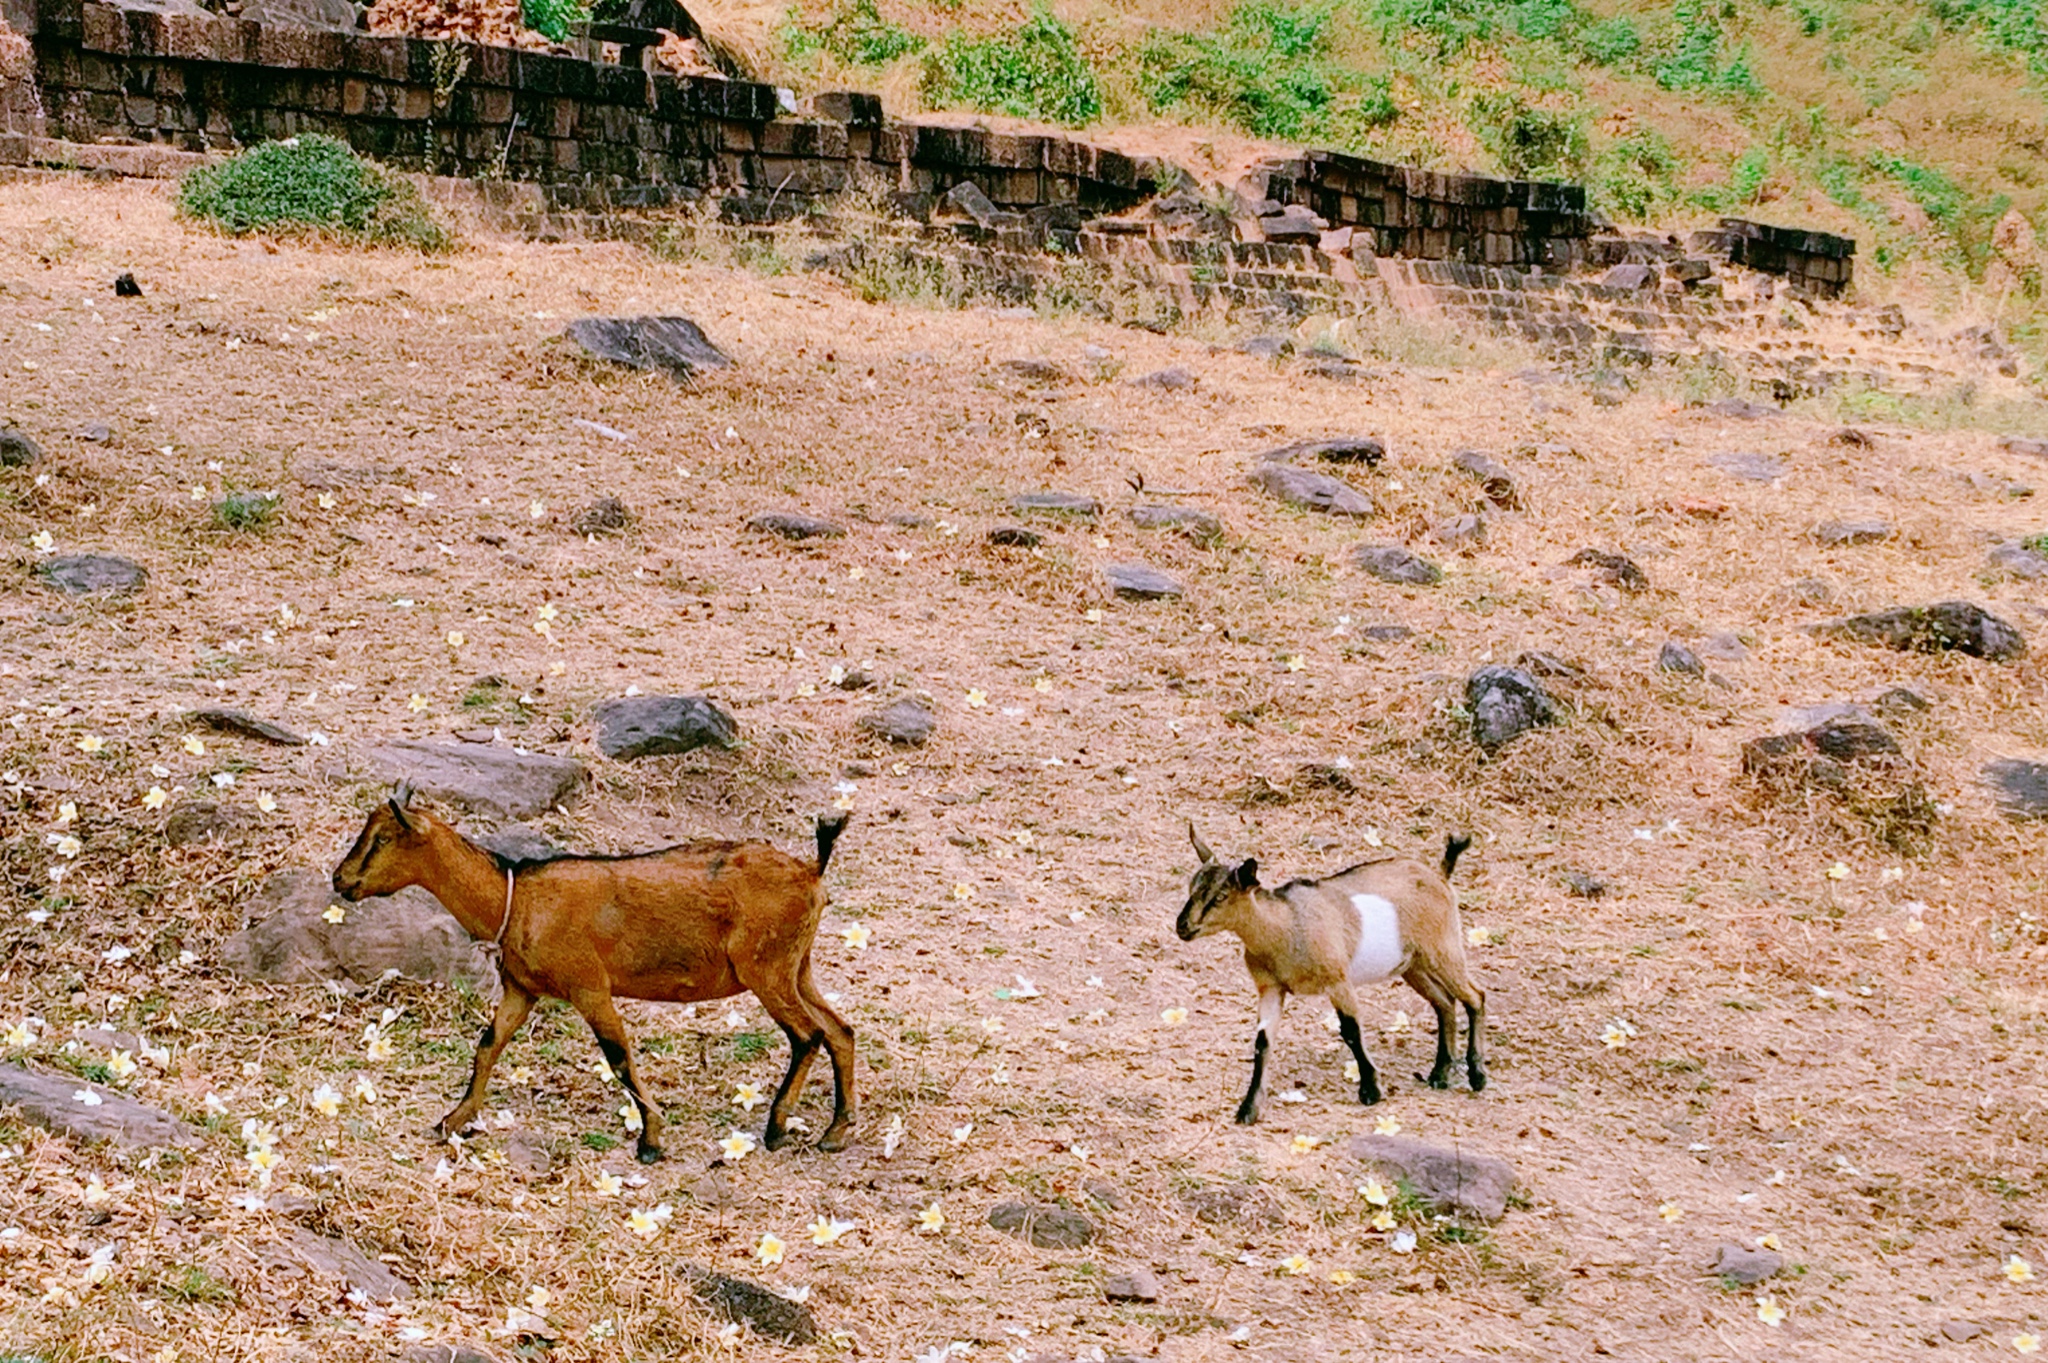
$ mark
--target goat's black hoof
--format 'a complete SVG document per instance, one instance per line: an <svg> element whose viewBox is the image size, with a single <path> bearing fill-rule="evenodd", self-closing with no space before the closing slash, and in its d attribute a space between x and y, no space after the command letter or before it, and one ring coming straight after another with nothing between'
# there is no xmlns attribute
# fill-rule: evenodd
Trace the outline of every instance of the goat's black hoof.
<svg viewBox="0 0 2048 1363"><path fill-rule="evenodd" d="M641 1144L637 1150L637 1158L640 1163L650 1165L662 1161L664 1157L664 1152L661 1147L655 1145Z"/></svg>
<svg viewBox="0 0 2048 1363"><path fill-rule="evenodd" d="M1427 1076L1418 1073L1415 1077L1420 1082L1433 1089L1444 1090L1450 1087L1446 1071L1436 1071Z"/></svg>
<svg viewBox="0 0 2048 1363"><path fill-rule="evenodd" d="M789 1142L789 1136L786 1130L770 1127L764 1133L762 1145L771 1152L777 1150Z"/></svg>
<svg viewBox="0 0 2048 1363"><path fill-rule="evenodd" d="M1361 1088L1358 1095L1361 1105L1372 1106L1379 1104L1382 1100L1382 1095L1376 1086L1372 1088Z"/></svg>
<svg viewBox="0 0 2048 1363"><path fill-rule="evenodd" d="M817 1142L816 1147L819 1151L827 1153L837 1153L846 1149L852 1143L849 1133L828 1131Z"/></svg>
<svg viewBox="0 0 2048 1363"><path fill-rule="evenodd" d="M1254 1125L1258 1120L1258 1111L1254 1108L1241 1108L1235 1114L1235 1123L1241 1125Z"/></svg>
<svg viewBox="0 0 2048 1363"><path fill-rule="evenodd" d="M1470 1090L1475 1093L1483 1091L1487 1084L1487 1077L1483 1072L1475 1071L1468 1075Z"/></svg>

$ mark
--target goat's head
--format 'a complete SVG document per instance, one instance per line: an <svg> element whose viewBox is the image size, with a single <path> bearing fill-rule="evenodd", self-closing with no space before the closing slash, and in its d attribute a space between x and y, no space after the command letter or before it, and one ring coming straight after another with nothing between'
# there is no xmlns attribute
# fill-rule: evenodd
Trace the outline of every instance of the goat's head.
<svg viewBox="0 0 2048 1363"><path fill-rule="evenodd" d="M1233 867L1220 862L1200 839L1190 821L1188 834L1201 861L1191 878L1187 900L1177 919L1176 932L1183 941L1190 941L1227 926L1227 913L1219 918L1219 912L1241 901L1258 884L1256 859L1248 858Z"/></svg>
<svg viewBox="0 0 2048 1363"><path fill-rule="evenodd" d="M333 872L332 885L335 893L351 903L369 897L388 895L417 882L417 859L436 823L428 813L408 807L412 792L409 782L401 781L387 801L372 808L354 845Z"/></svg>

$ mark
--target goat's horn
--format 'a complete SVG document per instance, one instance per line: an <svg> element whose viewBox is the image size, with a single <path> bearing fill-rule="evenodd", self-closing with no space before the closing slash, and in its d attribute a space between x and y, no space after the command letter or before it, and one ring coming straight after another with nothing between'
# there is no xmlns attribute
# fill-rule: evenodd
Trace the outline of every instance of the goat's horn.
<svg viewBox="0 0 2048 1363"><path fill-rule="evenodd" d="M1215 861L1215 857L1211 850L1203 843L1196 831L1191 818L1188 822L1188 829L1191 842L1201 861L1205 864Z"/></svg>
<svg viewBox="0 0 2048 1363"><path fill-rule="evenodd" d="M408 807L413 794L413 786L409 779L402 779L396 784L391 797L392 801L400 808Z"/></svg>

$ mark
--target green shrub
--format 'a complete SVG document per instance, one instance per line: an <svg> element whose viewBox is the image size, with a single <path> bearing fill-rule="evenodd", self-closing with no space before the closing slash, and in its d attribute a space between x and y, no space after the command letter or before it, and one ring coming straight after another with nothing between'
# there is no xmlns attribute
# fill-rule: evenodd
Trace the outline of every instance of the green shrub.
<svg viewBox="0 0 2048 1363"><path fill-rule="evenodd" d="M1455 55L1473 42L1491 39L1502 26L1494 6L1473 0L1366 0L1367 13L1389 43L1413 41L1433 50L1440 58Z"/></svg>
<svg viewBox="0 0 2048 1363"><path fill-rule="evenodd" d="M1980 273L1988 255L1990 226L2010 208L2010 200L2001 194L1984 203L1974 202L1967 191L1944 172L1889 153L1878 153L1871 158L1874 168L1896 180L1946 241L1951 262L1974 275Z"/></svg>
<svg viewBox="0 0 2048 1363"><path fill-rule="evenodd" d="M1653 129L1631 132L1602 151L1594 164L1589 189L1597 206L1616 217L1640 222L1648 220L1653 214L1672 203L1676 197L1677 158L1667 140Z"/></svg>
<svg viewBox="0 0 2048 1363"><path fill-rule="evenodd" d="M1357 145L1370 131L1396 121L1400 113L1387 78L1366 75L1328 59L1333 8L1326 4L1286 10L1271 0L1247 0L1232 11L1218 33L1152 33L1140 52L1140 84L1148 104L1156 112L1204 117L1261 137Z"/></svg>
<svg viewBox="0 0 2048 1363"><path fill-rule="evenodd" d="M1583 172L1587 156L1587 141L1583 118L1529 103L1518 93L1507 91L1483 93L1473 100L1468 117L1469 125L1508 175L1517 178L1576 178Z"/></svg>
<svg viewBox="0 0 2048 1363"><path fill-rule="evenodd" d="M1580 35L1580 46L1588 59L1601 66L1615 67L1628 62L1641 51L1642 39L1634 23L1624 15L1590 24Z"/></svg>
<svg viewBox="0 0 2048 1363"><path fill-rule="evenodd" d="M2043 532L2026 537L2021 541L2022 547L2035 554L2048 555L2048 532Z"/></svg>
<svg viewBox="0 0 2048 1363"><path fill-rule="evenodd" d="M1939 20L1953 29L1974 29L1990 47L2015 54L2025 60L2036 79L2048 83L2048 13L2039 0L1932 0L1931 8Z"/></svg>
<svg viewBox="0 0 2048 1363"><path fill-rule="evenodd" d="M228 160L190 172L179 186L179 210L185 217L208 222L235 236L256 232L327 234L428 251L447 250L453 243L410 183L359 157L341 141L321 135L306 135L284 141L263 143Z"/></svg>
<svg viewBox="0 0 2048 1363"><path fill-rule="evenodd" d="M574 29L591 22L592 14L590 8L580 0L521 0L521 18L526 27L555 42L564 42L570 38Z"/></svg>
<svg viewBox="0 0 2048 1363"><path fill-rule="evenodd" d="M210 506L211 516L216 528L232 532L259 532L268 527L280 509L282 500L274 493L247 491L231 491Z"/></svg>
<svg viewBox="0 0 2048 1363"><path fill-rule="evenodd" d="M933 104L969 107L1019 117L1036 118L1073 126L1094 122L1102 113L1101 89L1095 73L1077 45L1073 31L1048 10L1039 9L1011 35L971 39L956 33L948 37L943 47L927 56L923 80L923 93Z"/></svg>
<svg viewBox="0 0 2048 1363"><path fill-rule="evenodd" d="M813 28L794 24L784 30L784 43L791 60L800 61L816 52L825 52L845 63L863 66L881 66L925 48L925 40L882 17L874 0L852 0L837 5L823 24Z"/></svg>
<svg viewBox="0 0 2048 1363"><path fill-rule="evenodd" d="M1690 0L1677 6L1674 16L1679 27L1669 50L1652 70L1657 83L1666 90L1721 93L1755 99L1765 93L1751 66L1746 48L1724 64L1721 57L1725 37L1717 14Z"/></svg>

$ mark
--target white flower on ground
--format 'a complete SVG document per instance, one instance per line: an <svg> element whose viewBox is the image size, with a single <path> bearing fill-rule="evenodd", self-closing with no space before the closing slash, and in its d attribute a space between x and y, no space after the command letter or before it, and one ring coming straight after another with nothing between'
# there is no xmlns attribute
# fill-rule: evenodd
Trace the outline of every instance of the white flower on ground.
<svg viewBox="0 0 2048 1363"><path fill-rule="evenodd" d="M786 1251L786 1243L772 1232L764 1232L757 1245L755 1253L757 1260L764 1266L774 1266L784 1262Z"/></svg>
<svg viewBox="0 0 2048 1363"><path fill-rule="evenodd" d="M343 1095L331 1085L322 1083L313 1093L310 1100L313 1108L323 1116L334 1117L338 1114Z"/></svg>
<svg viewBox="0 0 2048 1363"><path fill-rule="evenodd" d="M807 1232L813 1244L820 1247L830 1246L838 1242L844 1235L857 1229L857 1223L833 1218L819 1217L808 1227Z"/></svg>
<svg viewBox="0 0 2048 1363"><path fill-rule="evenodd" d="M726 1160L737 1162L756 1148L756 1139L749 1134L736 1130L730 1130L729 1136L717 1143Z"/></svg>
<svg viewBox="0 0 2048 1363"><path fill-rule="evenodd" d="M732 1099L733 1104L749 1112L765 1100L759 1087L753 1083L743 1082L738 1085Z"/></svg>
<svg viewBox="0 0 2048 1363"><path fill-rule="evenodd" d="M943 1230L947 1222L939 1202L935 1201L917 1214L919 1234L936 1234Z"/></svg>

